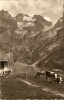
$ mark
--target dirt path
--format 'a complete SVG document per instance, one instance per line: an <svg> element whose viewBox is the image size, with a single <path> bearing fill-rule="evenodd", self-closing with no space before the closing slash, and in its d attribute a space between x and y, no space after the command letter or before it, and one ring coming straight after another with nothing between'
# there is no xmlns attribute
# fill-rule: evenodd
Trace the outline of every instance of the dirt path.
<svg viewBox="0 0 64 100"><path fill-rule="evenodd" d="M64 93L59 93L61 92L50 90L52 89L45 86L42 87L42 89L39 85L33 84L30 82L22 79L16 78L19 80L27 84L27 85L39 88L41 88L41 90L46 92L51 93L54 95L63 97L64 99Z"/></svg>
<svg viewBox="0 0 64 100"><path fill-rule="evenodd" d="M43 91L52 93L54 95L64 97L64 94L57 91L54 91L47 87L43 87L42 89Z"/></svg>
<svg viewBox="0 0 64 100"><path fill-rule="evenodd" d="M19 80L27 84L27 85L36 87L40 87L40 86L32 84L32 83L22 79L16 78Z"/></svg>

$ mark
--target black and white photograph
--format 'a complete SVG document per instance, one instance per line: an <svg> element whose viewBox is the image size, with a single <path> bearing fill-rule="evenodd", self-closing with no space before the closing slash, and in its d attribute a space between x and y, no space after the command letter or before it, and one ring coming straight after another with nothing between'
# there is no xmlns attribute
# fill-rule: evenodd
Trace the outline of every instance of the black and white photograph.
<svg viewBox="0 0 64 100"><path fill-rule="evenodd" d="M45 99L49 100L64 99L64 4L63 0L0 0L0 100L45 100Z"/></svg>

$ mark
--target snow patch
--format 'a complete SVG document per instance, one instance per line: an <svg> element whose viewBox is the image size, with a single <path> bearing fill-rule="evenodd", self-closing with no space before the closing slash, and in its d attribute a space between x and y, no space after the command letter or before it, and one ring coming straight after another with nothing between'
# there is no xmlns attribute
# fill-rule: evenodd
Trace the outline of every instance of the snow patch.
<svg viewBox="0 0 64 100"><path fill-rule="evenodd" d="M51 21L51 19L50 18L46 16L46 17L43 18L47 20L47 21Z"/></svg>
<svg viewBox="0 0 64 100"><path fill-rule="evenodd" d="M17 22L18 28L22 27L23 23L24 22Z"/></svg>

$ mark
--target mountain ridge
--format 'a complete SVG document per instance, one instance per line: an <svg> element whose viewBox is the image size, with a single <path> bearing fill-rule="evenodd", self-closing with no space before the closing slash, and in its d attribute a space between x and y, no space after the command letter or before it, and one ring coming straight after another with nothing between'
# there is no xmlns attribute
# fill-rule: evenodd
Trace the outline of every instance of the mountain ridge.
<svg viewBox="0 0 64 100"><path fill-rule="evenodd" d="M41 65L40 64L41 61L44 62L48 59L48 55L50 57L52 55L54 59L54 55L56 51L53 50L59 48L61 48L61 42L63 38L63 36L62 29L63 31L62 24L62 20L64 19L60 18L56 24L52 27L52 23L48 21L46 21L43 17L39 15L35 15L32 17L28 16L30 15L24 14L19 14L13 18L12 16L7 13L9 12L4 11L0 11L0 14L2 14L6 16L5 18L3 15L4 21L3 19L1 23L1 19L3 18L0 18L0 31L1 31L1 28L1 27L6 29L2 29L4 31L2 32L0 32L0 41L1 39L0 44L0 52L5 52L2 54L6 55L4 56L5 60L6 58L10 60L13 60L14 62L18 62L17 61L29 64L32 64L38 61L39 61L38 64L35 65L39 66L44 66L44 63L41 63ZM59 58L60 60L60 56L59 54ZM1 56L0 56L1 58L3 57ZM53 62L51 65L52 66ZM50 65L50 62L49 63Z"/></svg>

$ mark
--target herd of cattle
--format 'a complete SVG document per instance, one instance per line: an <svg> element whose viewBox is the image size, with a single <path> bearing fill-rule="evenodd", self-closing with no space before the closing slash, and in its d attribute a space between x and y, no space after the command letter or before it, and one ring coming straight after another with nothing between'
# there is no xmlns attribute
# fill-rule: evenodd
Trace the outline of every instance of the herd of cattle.
<svg viewBox="0 0 64 100"><path fill-rule="evenodd" d="M39 76L44 75L46 78L48 82L57 83L61 83L62 82L62 78L60 74L56 74L55 72L49 71L39 71L41 72L37 72L35 76L36 77L41 77Z"/></svg>
<svg viewBox="0 0 64 100"><path fill-rule="evenodd" d="M62 81L62 76L59 74L54 73L56 72L48 71L38 71L35 75L35 77L40 77L41 75L45 76L45 77L48 82L57 83L61 83ZM4 69L0 70L1 77L2 76L6 76L6 78L10 77L12 75L13 71L12 69L8 69L7 67ZM18 77L21 78L26 78L27 74L28 73L23 73L25 74L24 77L20 76L17 76L18 79Z"/></svg>

